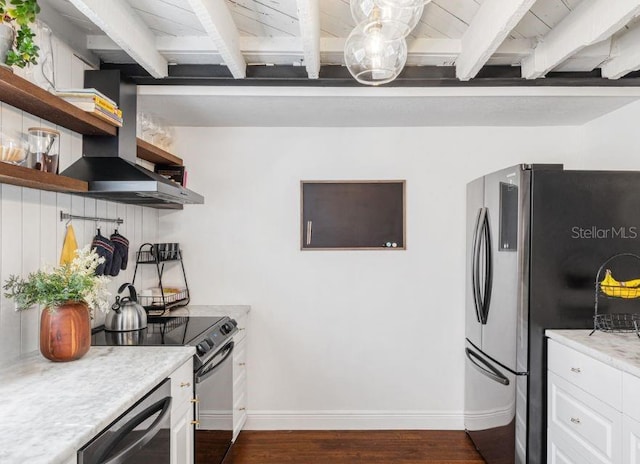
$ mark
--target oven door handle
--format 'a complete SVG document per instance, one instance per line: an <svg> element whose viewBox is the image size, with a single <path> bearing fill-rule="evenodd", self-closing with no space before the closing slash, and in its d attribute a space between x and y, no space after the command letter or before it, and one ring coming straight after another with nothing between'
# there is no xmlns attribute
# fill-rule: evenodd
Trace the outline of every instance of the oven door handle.
<svg viewBox="0 0 640 464"><path fill-rule="evenodd" d="M209 366L213 363L217 356L216 356L210 360L197 371L195 375L195 384L199 383L205 380L216 372L219 368L227 359L232 353L235 345L234 341L230 341L219 353L224 353L223 358L219 362L212 366Z"/></svg>
<svg viewBox="0 0 640 464"><path fill-rule="evenodd" d="M169 396L161 400L150 406L131 419L126 425L121 428L104 448L104 454L96 461L105 464L119 464L125 462L130 455L148 443L159 431L164 420L170 413L172 401L172 397ZM103 462L104 456L108 453L132 431L138 426L158 412L161 411L160 414L148 428L143 435L117 454L108 460Z"/></svg>

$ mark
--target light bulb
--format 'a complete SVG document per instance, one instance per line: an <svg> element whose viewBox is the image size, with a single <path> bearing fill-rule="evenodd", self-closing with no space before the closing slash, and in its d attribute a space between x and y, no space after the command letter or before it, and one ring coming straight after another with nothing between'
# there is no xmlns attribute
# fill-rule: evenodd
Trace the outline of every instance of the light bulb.
<svg viewBox="0 0 640 464"><path fill-rule="evenodd" d="M390 38L395 38L406 37L415 27L422 16L424 7L422 5L415 7L406 7L396 8L386 5L378 3L378 0L351 0L350 5L352 14L354 21L358 24L365 22L377 21L381 24L382 28L386 29L385 33Z"/></svg>
<svg viewBox="0 0 640 464"><path fill-rule="evenodd" d="M358 25L347 38L344 51L345 63L349 71L358 82L369 85L378 85L390 82L397 77L405 65L407 57L407 46L404 38L390 38L386 30L380 23L375 21Z"/></svg>

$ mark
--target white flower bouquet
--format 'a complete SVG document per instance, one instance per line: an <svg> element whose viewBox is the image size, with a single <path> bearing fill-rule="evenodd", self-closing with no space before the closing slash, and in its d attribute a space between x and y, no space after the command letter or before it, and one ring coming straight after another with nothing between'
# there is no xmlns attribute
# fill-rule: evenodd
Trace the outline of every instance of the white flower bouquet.
<svg viewBox="0 0 640 464"><path fill-rule="evenodd" d="M104 258L98 256L96 252L87 246L76 251L76 256L71 263L65 264L58 267L37 271L31 274L25 279L19 276L11 275L3 287L5 291L5 296L16 301L16 310L22 310L27 309L36 304L41 304L51 311L65 303L75 301L85 303L91 311L96 310L107 311L109 307L107 284L109 279L103 276L95 276L95 268L104 261Z"/></svg>

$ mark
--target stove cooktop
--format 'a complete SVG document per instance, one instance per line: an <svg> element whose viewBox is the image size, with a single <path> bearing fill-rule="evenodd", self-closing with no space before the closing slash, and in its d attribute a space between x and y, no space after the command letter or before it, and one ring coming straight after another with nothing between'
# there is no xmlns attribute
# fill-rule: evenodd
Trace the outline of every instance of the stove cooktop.
<svg viewBox="0 0 640 464"><path fill-rule="evenodd" d="M103 326L94 331L91 344L97 346L136 345L156 346L167 345L191 345L224 317L169 317L151 317L148 321L148 328L139 330L124 332L114 332L106 331Z"/></svg>

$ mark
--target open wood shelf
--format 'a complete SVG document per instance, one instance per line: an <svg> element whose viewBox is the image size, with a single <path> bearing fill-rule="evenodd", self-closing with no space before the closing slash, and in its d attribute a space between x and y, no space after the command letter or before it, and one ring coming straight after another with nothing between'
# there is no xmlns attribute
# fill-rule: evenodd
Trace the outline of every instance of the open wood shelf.
<svg viewBox="0 0 640 464"><path fill-rule="evenodd" d="M4 102L19 109L76 132L89 135L102 135L115 136L117 132L115 127L20 77L0 66L0 101Z"/></svg>
<svg viewBox="0 0 640 464"><path fill-rule="evenodd" d="M82 181L71 178L33 169L0 162L0 183L3 183L49 191L71 193L80 193L89 191L87 182Z"/></svg>
<svg viewBox="0 0 640 464"><path fill-rule="evenodd" d="M177 156L170 153L142 139L137 138L137 157L156 164L183 165L183 160Z"/></svg>

